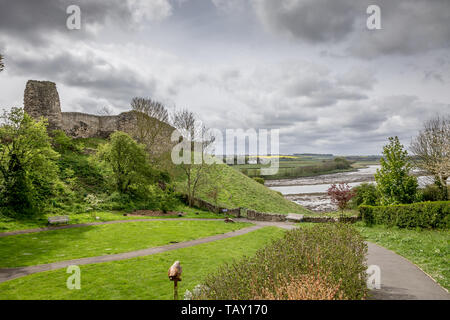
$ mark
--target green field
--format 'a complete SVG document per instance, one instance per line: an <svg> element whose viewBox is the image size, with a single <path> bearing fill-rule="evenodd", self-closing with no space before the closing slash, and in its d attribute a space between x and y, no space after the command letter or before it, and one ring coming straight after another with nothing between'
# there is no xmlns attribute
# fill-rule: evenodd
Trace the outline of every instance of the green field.
<svg viewBox="0 0 450 320"><path fill-rule="evenodd" d="M0 268L27 266L88 257L120 253L164 245L177 242L182 242L224 233L250 226L250 223L225 223L221 221L175 221L152 221L132 222L81 227L2 237L0 239Z"/></svg>
<svg viewBox="0 0 450 320"><path fill-rule="evenodd" d="M447 289L450 289L450 230L415 230L394 228L390 228L380 225L369 227L360 222L354 225L367 240L378 244L393 251L411 261L433 277L440 285Z"/></svg>
<svg viewBox="0 0 450 320"><path fill-rule="evenodd" d="M206 275L217 270L224 263L239 259L245 255L250 256L273 239L279 238L284 234L284 230L274 227L266 227L247 234L231 238L149 256L119 261L81 266L81 290L70 290L65 286L69 274L63 269L39 273L8 281L0 284L0 300L11 299L38 299L42 300L55 299L90 299L97 300L104 299L108 300L117 299L171 299L173 295L173 283L167 279L167 270L175 260L179 260L183 268L182 280L179 284L179 290L181 300L186 289L190 290L202 281Z"/></svg>

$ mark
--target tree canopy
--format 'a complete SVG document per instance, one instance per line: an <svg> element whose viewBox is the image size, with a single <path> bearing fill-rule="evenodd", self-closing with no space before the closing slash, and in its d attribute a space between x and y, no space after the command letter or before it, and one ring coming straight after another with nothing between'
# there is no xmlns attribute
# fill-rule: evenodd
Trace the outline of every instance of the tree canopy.
<svg viewBox="0 0 450 320"><path fill-rule="evenodd" d="M29 215L39 212L53 194L55 185L58 181L58 168L55 161L59 154L52 149L46 127L46 120L35 121L20 108L12 108L10 112L4 112L0 128L0 201L2 206L19 215Z"/></svg>
<svg viewBox="0 0 450 320"><path fill-rule="evenodd" d="M385 145L383 149L383 156L380 161L382 167L376 171L375 178L377 184L377 188L381 197L381 204L384 205L406 203L412 203L416 198L416 194L418 186L417 178L409 174L412 167L408 160L408 153L400 143L398 137L389 137L389 144Z"/></svg>

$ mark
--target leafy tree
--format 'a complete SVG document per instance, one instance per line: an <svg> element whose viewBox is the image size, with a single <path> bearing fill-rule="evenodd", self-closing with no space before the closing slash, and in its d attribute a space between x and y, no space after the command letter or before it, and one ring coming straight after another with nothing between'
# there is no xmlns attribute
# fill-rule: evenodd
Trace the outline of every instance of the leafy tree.
<svg viewBox="0 0 450 320"><path fill-rule="evenodd" d="M20 108L12 108L10 112L4 113L0 127L0 204L9 209L7 213L15 215L31 215L41 211L55 191L55 187L58 182L58 168L55 162L59 155L51 148L50 139L47 133L45 120L35 121Z"/></svg>
<svg viewBox="0 0 450 320"><path fill-rule="evenodd" d="M123 193L133 193L133 191L138 191L137 186L156 181L158 177L156 171L151 168L148 162L147 155L144 145L138 143L127 134L123 132L117 131L111 135L109 143L101 146L98 155L99 158L105 162L111 167L113 174L113 178L118 192Z"/></svg>
<svg viewBox="0 0 450 320"><path fill-rule="evenodd" d="M398 137L390 137L388 145L384 146L383 151L383 158L380 158L381 168L376 171L375 178L377 184L377 188L381 197L380 201L382 205L398 204L405 203L411 203L415 201L418 186L417 177L409 175L412 166L408 161L408 153L400 143Z"/></svg>

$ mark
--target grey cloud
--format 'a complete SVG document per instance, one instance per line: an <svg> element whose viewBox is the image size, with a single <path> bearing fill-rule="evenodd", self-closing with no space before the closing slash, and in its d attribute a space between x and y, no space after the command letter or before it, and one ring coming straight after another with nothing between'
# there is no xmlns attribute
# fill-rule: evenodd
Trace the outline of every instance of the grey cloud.
<svg viewBox="0 0 450 320"><path fill-rule="evenodd" d="M168 0L154 0L150 2L143 0L111 0L107 2L99 0L41 0L37 1L21 0L1 0L0 21L0 30L17 39L36 45L43 46L52 41L53 36L60 34L75 40L91 36L89 26L100 26L108 23L128 28L132 27L142 20L161 20L171 14L171 7ZM80 30L68 30L66 26L67 15L66 10L69 5L78 5L81 10L81 19L82 25Z"/></svg>
<svg viewBox="0 0 450 320"><path fill-rule="evenodd" d="M346 48L346 53L366 59L371 59L383 55L411 55L437 49L450 48L450 29L447 24L450 19L450 0L395 0L379 0L375 1L369 0L356 1L350 0L282 0L278 1L266 0L251 0L256 14L265 26L272 30L288 34L304 42L319 44L328 43L342 43ZM366 26L366 20L368 16L366 12L367 7L373 4L379 5L381 9L381 16L382 30L368 30ZM327 49L320 52L329 55Z"/></svg>
<svg viewBox="0 0 450 320"><path fill-rule="evenodd" d="M295 37L308 42L316 42L339 41L344 40L352 30L354 18L357 14L359 5L354 5L356 1L346 0L342 1L330 0L300 0L296 1L288 0L275 1L269 0L253 0L252 3L257 14L265 25L278 31L285 32Z"/></svg>
<svg viewBox="0 0 450 320"><path fill-rule="evenodd" d="M62 50L51 57L46 55L38 54L31 56L25 54L21 55L18 51L10 57L8 68L16 75L31 78L40 78L45 75L45 80L49 80L72 87L85 90L90 97L106 97L114 107L124 109L128 108L129 102L133 96L151 96L155 90L156 82L152 79L143 79L136 71L121 67L115 66L104 59L93 54L89 54L82 57L73 55L71 51ZM92 106L87 106L86 109L93 110Z"/></svg>

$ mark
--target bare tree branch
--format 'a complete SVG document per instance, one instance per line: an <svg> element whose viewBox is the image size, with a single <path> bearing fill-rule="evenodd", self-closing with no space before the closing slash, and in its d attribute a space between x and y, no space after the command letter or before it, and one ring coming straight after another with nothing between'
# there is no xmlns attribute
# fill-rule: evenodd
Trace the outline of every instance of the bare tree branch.
<svg viewBox="0 0 450 320"><path fill-rule="evenodd" d="M436 181L447 195L447 180L450 175L450 115L445 116L437 116L429 120L424 122L423 128L416 137L412 140L410 148L413 153L416 157L415 162L416 167L426 171L430 174L434 176Z"/></svg>

